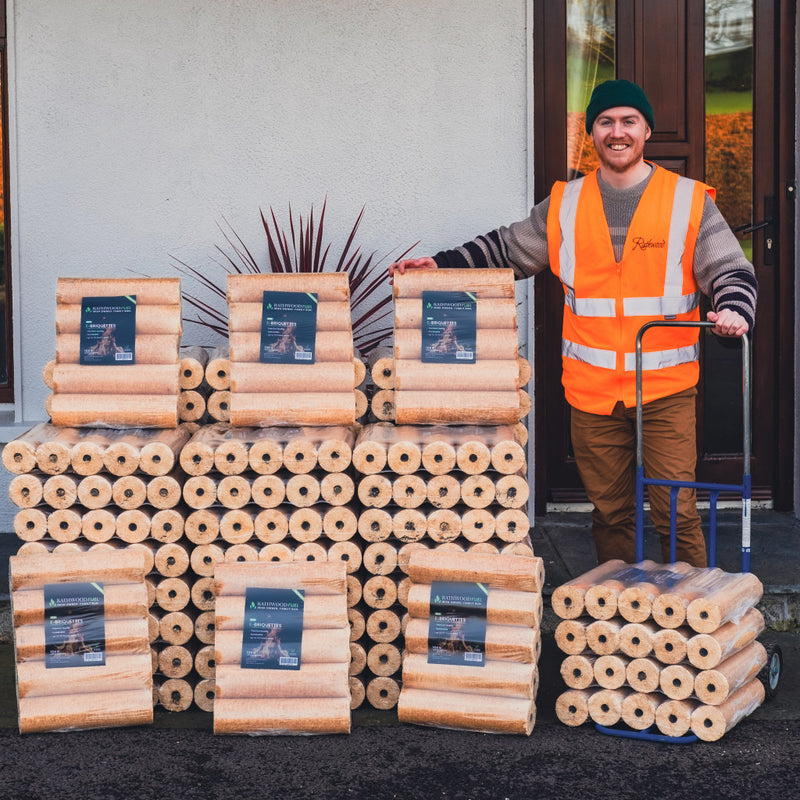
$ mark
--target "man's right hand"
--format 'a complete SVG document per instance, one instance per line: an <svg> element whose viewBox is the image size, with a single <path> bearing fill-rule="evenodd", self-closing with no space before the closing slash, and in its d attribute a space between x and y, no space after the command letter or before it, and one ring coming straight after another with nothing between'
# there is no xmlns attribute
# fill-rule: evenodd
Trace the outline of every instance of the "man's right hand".
<svg viewBox="0 0 800 800"><path fill-rule="evenodd" d="M395 273L404 274L407 269L436 269L437 265L433 258L429 257L423 257L415 259L407 259L396 262L388 266L389 277L393 277Z"/></svg>

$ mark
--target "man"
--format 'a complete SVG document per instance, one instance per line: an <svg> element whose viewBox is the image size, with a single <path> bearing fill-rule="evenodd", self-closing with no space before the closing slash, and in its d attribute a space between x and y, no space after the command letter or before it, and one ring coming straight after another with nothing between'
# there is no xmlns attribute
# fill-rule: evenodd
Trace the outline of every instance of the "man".
<svg viewBox="0 0 800 800"><path fill-rule="evenodd" d="M528 218L430 258L408 259L389 266L390 274L412 268L462 267L511 267L517 278L529 277L549 267L564 284L565 302L562 341L563 385L571 410L571 434L577 466L593 508L593 533L599 562L618 557L632 563L635 551L635 335L649 319L700 320L699 291L711 298L713 309L707 315L718 335L739 337L753 328L757 289L753 268L713 201L713 189L644 161L643 150L654 126L653 108L641 87L630 82L616 79L596 86L586 110L586 127L598 153L600 168L581 179L554 184L550 197L535 207ZM652 328L643 339L643 432L645 472L649 477L693 481L695 470L695 400L698 375L698 328ZM698 567L708 563L693 490L680 490L677 517L677 558ZM661 536L663 561L669 560L669 489L650 486L651 517Z"/></svg>

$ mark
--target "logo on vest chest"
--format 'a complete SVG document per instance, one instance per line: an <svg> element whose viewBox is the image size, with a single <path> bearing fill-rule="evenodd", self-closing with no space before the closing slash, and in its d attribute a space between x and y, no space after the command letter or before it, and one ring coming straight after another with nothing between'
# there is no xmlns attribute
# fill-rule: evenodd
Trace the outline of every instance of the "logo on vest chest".
<svg viewBox="0 0 800 800"><path fill-rule="evenodd" d="M640 236L632 237L632 250L641 250L645 251L651 249L660 249L666 247L666 240L664 239L659 240L647 239Z"/></svg>

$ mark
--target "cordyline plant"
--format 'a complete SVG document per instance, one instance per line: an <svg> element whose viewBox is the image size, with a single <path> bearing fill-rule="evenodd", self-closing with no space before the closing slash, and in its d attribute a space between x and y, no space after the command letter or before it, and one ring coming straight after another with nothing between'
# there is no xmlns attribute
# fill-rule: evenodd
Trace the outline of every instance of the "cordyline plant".
<svg viewBox="0 0 800 800"><path fill-rule="evenodd" d="M259 210L267 242L268 261L263 267L225 219L227 230L219 226L228 247L215 246L222 259L213 261L223 272L221 283L204 272L172 256L175 270L193 279L222 300L222 309L186 291L182 291L183 300L194 309L194 316L184 318L185 322L195 323L226 337L228 333L226 286L228 274L299 273L334 271L347 273L349 277L354 345L364 356L392 333L390 300L391 296L386 271L377 268L388 256L375 260L375 252L365 257L359 248L352 245L366 208L361 209L333 270L328 268L331 244L324 245L323 237L327 198L323 204L319 219L315 221L313 205L306 221L300 216L297 226L290 204L288 233L280 228L271 206L268 215ZM394 260L399 260L412 249L413 245Z"/></svg>

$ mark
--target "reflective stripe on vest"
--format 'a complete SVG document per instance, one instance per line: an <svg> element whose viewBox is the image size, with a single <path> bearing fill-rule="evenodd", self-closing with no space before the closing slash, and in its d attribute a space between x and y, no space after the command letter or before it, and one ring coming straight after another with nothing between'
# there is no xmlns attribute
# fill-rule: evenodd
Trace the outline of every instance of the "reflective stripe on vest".
<svg viewBox="0 0 800 800"><path fill-rule="evenodd" d="M642 371L653 370L658 370L697 361L699 357L699 342L693 345L667 350L643 352L642 357ZM625 353L625 370L632 372L636 369L635 353Z"/></svg>
<svg viewBox="0 0 800 800"><path fill-rule="evenodd" d="M652 297L631 297L623 299L623 312L625 316L670 317L689 312L698 307L700 299L699 293L681 294L684 277L682 262L687 234L690 222L691 205L695 182L689 178L679 177L674 192L666 258L666 268L663 295ZM575 315L589 317L615 317L615 298L576 298L574 291L576 260L575 228L577 203L584 182L582 178L566 183L558 215L562 236L559 252L560 279L565 287L565 302Z"/></svg>
<svg viewBox="0 0 800 800"><path fill-rule="evenodd" d="M699 343L695 345L660 351L643 352L642 365L643 371L652 370L658 370L696 361L699 357ZM616 355L615 351L596 348L562 339L562 355L598 368L614 370L616 366ZM635 352L625 353L624 362L624 368L626 372L632 372L636 370Z"/></svg>
<svg viewBox="0 0 800 800"><path fill-rule="evenodd" d="M562 236L559 254L560 272L560 281L571 290L574 285L575 265L576 256L575 247L575 222L577 214L578 199L584 183L584 177L570 182L565 185L559 213L559 220L561 228Z"/></svg>
<svg viewBox="0 0 800 800"><path fill-rule="evenodd" d="M627 298L623 299L623 313L627 316L656 316L673 317L679 314L688 313L699 305L700 297L699 292L678 296Z"/></svg>
<svg viewBox="0 0 800 800"><path fill-rule="evenodd" d="M612 350L607 350L596 348L562 339L562 355L569 358L597 367L605 369L614 370L616 366L616 352Z"/></svg>
<svg viewBox="0 0 800 800"><path fill-rule="evenodd" d="M571 286L566 288L565 295L565 302L570 308L575 315L586 317L613 317L615 314L615 300L612 298L575 298L574 290Z"/></svg>

